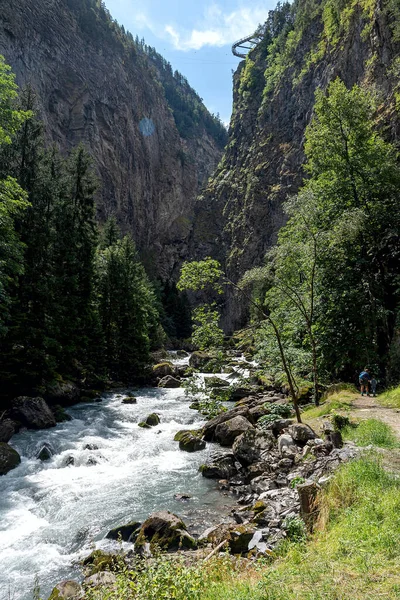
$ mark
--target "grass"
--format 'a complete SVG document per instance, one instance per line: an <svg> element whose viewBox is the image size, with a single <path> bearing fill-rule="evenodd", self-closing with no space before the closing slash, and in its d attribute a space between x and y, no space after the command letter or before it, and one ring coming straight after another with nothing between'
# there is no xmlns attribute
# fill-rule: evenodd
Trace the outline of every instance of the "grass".
<svg viewBox="0 0 400 600"><path fill-rule="evenodd" d="M367 446L372 445L377 447L390 449L399 447L399 443L390 426L376 419L372 418L361 421L356 427L345 427L342 432L344 439L354 441L359 446Z"/></svg>
<svg viewBox="0 0 400 600"><path fill-rule="evenodd" d="M305 422L339 411L346 411L350 410L352 401L358 396L356 389L352 387L349 389L347 388L343 390L333 393L321 401L320 407L314 406L305 410L302 414L302 418Z"/></svg>
<svg viewBox="0 0 400 600"><path fill-rule="evenodd" d="M118 584L114 591L104 588L87 592L86 599L92 600L353 600L400 599L400 573L398 567L400 559L400 479L384 470L377 453L369 452L362 457L341 467L320 497L320 517L316 533L305 543L286 543L277 554L276 559L249 563L238 561L226 555L212 559L205 563L198 560L190 565L185 558L175 562L165 555L134 570L118 574Z"/></svg>
<svg viewBox="0 0 400 600"><path fill-rule="evenodd" d="M383 405L389 407L396 408L400 408L400 386L386 391L378 396L378 402Z"/></svg>

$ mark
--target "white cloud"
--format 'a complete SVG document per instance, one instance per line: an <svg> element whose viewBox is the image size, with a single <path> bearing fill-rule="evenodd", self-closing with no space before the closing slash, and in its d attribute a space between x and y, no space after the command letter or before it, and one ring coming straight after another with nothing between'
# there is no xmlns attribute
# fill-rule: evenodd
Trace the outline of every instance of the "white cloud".
<svg viewBox="0 0 400 600"><path fill-rule="evenodd" d="M212 4L206 11L203 23L200 27L189 30L179 30L170 24L165 27L165 33L167 33L176 49L184 51L194 50L198 50L205 46L215 46L220 47L231 43L255 31L260 23L265 22L269 9L264 6L241 7L229 13L225 14L217 4Z"/></svg>

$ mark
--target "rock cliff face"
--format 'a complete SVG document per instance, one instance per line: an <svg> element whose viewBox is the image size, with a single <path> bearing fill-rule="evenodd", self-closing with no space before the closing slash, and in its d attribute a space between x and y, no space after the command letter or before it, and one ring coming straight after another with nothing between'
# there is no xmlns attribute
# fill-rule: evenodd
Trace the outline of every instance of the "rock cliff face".
<svg viewBox="0 0 400 600"><path fill-rule="evenodd" d="M263 39L239 66L234 78L234 108L226 151L215 173L197 204L191 242L191 255L197 258L212 255L222 261L231 279L236 280L248 269L261 263L267 249L275 242L278 230L284 222L283 202L298 191L304 176L304 134L313 112L315 90L321 86L324 90L332 79L340 76L349 88L355 83L372 86L380 96L378 120L392 142L400 139L399 97L400 53L399 6L397 1L379 0L354 2L350 0L297 0L291 9L287 4L270 14ZM238 302L233 293L227 291L224 318L226 330L231 331L243 323L243 303Z"/></svg>
<svg viewBox="0 0 400 600"><path fill-rule="evenodd" d="M91 150L102 185L98 195L98 212L100 220L116 214L122 230L132 232L145 263L154 263L156 272L163 277L168 277L185 254L193 204L202 184L218 164L224 141L224 133L201 104L203 119L196 123L186 139L179 133L173 111L166 97L166 87L180 98L183 92L189 104L200 106L201 102L195 93L154 50L139 44L113 21L107 11L96 0L16 0L16 2L2 2L0 16L0 52L13 69L20 87L30 83L37 93L40 112L45 124L48 139L66 150L83 141Z"/></svg>

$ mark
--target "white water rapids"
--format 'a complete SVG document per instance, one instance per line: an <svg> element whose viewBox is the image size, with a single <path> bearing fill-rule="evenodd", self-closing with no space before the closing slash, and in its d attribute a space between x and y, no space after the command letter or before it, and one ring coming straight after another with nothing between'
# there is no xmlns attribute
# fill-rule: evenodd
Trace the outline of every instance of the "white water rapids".
<svg viewBox="0 0 400 600"><path fill-rule="evenodd" d="M232 503L215 489L215 482L204 479L197 471L213 447L209 444L205 450L193 454L180 451L178 443L173 441L174 433L183 428L201 426L200 415L191 409L182 389L144 389L132 390L137 399L136 405L122 405L123 393L104 394L102 403L80 404L67 410L74 419L48 430L22 432L14 436L10 443L21 455L22 463L0 479L0 600L31 600L35 576L40 584L41 597L46 598L54 585L63 579L81 577L77 561L91 552L94 546L117 549L117 543L103 539L110 529L133 520L143 521L153 511L167 509L179 514L188 525L196 525L199 532L212 523L219 522ZM138 428L137 423L153 412L159 413L161 424L151 429ZM49 461L43 462L34 457L44 442L51 444L56 453ZM184 492L193 496L186 504L174 499L174 494ZM87 444L98 446L95 450L84 449ZM74 464L67 466L68 457L74 457Z"/></svg>

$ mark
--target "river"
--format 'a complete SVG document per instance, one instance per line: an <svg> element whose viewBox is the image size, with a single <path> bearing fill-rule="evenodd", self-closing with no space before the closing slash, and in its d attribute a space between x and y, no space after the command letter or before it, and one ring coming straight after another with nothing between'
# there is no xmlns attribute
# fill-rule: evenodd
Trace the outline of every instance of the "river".
<svg viewBox="0 0 400 600"><path fill-rule="evenodd" d="M0 600L31 600L35 577L39 583L41 596L46 598L56 582L68 578L81 578L77 561L91 552L93 548L116 549L117 543L104 539L111 528L133 520L143 521L152 511L167 509L179 514L186 523L199 531L223 519L233 502L216 491L215 482L204 479L197 471L213 448L209 443L205 450L193 454L180 451L173 438L178 429L202 426L201 416L191 409L182 389L142 388L104 394L102 403L79 404L67 410L74 419L48 430L22 432L14 436L10 443L21 455L21 465L0 478ZM159 425L149 430L140 428L136 424L152 412L158 413L161 420ZM44 442L51 444L56 453L49 461L43 462L34 457ZM131 390L137 398L137 405L122 405L122 397ZM189 493L193 497L185 503L174 499L174 493ZM73 457L74 464L67 465L69 457ZM87 445L98 448L88 450Z"/></svg>

